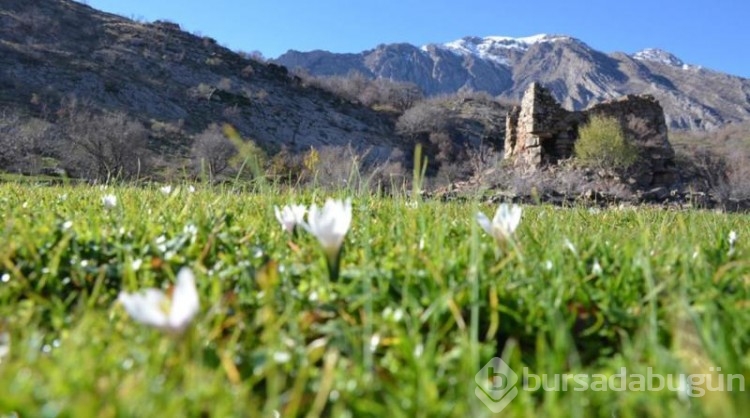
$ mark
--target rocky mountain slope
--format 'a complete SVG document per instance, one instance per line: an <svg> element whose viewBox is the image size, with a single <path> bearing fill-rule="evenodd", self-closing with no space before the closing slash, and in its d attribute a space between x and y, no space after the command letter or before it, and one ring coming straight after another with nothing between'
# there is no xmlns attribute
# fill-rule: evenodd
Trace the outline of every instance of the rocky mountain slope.
<svg viewBox="0 0 750 418"><path fill-rule="evenodd" d="M174 147L187 146L191 136L213 123L231 122L244 137L278 149L284 145L293 150L328 145L351 145L370 148L370 155L389 153L396 143L392 117L340 99L325 91L304 85L300 79L289 75L283 66L258 62L220 46L212 38L196 36L180 30L179 25L168 22L140 23L115 15L101 12L78 2L66 0L3 0L0 4L0 109L11 108L46 117L58 111L62 102L74 100L92 109L124 111L150 128L167 126L171 132L179 132Z"/></svg>
<svg viewBox="0 0 750 418"><path fill-rule="evenodd" d="M493 37L468 37L444 44L432 44L419 47L408 44L381 45L373 49L356 54L337 54L324 51L301 52L289 51L274 61L291 69L302 68L314 75L343 75L355 70L373 78L380 77L414 83L430 95L467 90L481 91L518 101L530 82L536 81L550 89L557 100L570 110L578 110L600 101L628 94L652 94L665 108L667 124L672 129L711 130L728 123L750 120L750 80L686 64L667 52L651 48L631 55L617 52L609 54L595 50L580 40L568 36L538 35L525 38Z"/></svg>

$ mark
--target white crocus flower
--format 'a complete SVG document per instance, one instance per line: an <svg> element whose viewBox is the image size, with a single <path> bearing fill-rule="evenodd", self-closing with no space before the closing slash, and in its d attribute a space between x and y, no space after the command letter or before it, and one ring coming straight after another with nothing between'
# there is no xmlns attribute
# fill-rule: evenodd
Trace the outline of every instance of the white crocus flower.
<svg viewBox="0 0 750 418"><path fill-rule="evenodd" d="M139 258L134 260L131 263L131 267L133 271L135 271L139 270L143 263L143 260Z"/></svg>
<svg viewBox="0 0 750 418"><path fill-rule="evenodd" d="M294 233L296 226L304 223L304 216L307 210L304 205L288 205L281 208L275 205L274 209L276 217L281 225L282 229L291 234Z"/></svg>
<svg viewBox="0 0 750 418"><path fill-rule="evenodd" d="M566 236L563 243L566 248L571 251L574 255L578 256L577 248L575 246Z"/></svg>
<svg viewBox="0 0 750 418"><path fill-rule="evenodd" d="M0 363L2 363L4 357L8 356L10 352L11 344L10 334L6 331L0 331Z"/></svg>
<svg viewBox="0 0 750 418"><path fill-rule="evenodd" d="M117 198L115 195L109 194L104 196L103 196L101 200L103 205L106 209L112 209L116 207L117 205Z"/></svg>
<svg viewBox="0 0 750 418"><path fill-rule="evenodd" d="M344 238L350 227L352 219L352 208L350 199L343 201L328 199L323 207L319 209L316 205L312 205L309 210L307 223L302 223L302 226L316 237L320 243L326 255L331 279L334 280L338 277L338 272L341 250Z"/></svg>
<svg viewBox="0 0 750 418"><path fill-rule="evenodd" d="M491 221L484 213L478 212L476 216L477 221L481 227L501 245L511 239L520 222L522 212L522 208L517 205L509 205L504 203L499 205L493 218Z"/></svg>
<svg viewBox="0 0 750 418"><path fill-rule="evenodd" d="M161 186L159 190L164 194L167 195L171 194L172 190L172 186L170 185Z"/></svg>
<svg viewBox="0 0 750 418"><path fill-rule="evenodd" d="M596 276L601 276L603 273L603 269L598 260L599 259L595 259L592 268L592 274Z"/></svg>
<svg viewBox="0 0 750 418"><path fill-rule="evenodd" d="M197 235L198 231L198 227L191 223L189 223L184 226L183 231L185 233L189 235L193 236Z"/></svg>
<svg viewBox="0 0 750 418"><path fill-rule="evenodd" d="M187 327L199 310L199 299L194 276L190 268L182 268L178 274L175 286L170 299L162 290L149 288L137 293L120 292L118 299L130 316L138 322L155 327L162 330L177 333L181 333Z"/></svg>
<svg viewBox="0 0 750 418"><path fill-rule="evenodd" d="M736 231L732 230L728 235L729 250L728 254L731 256L734 254L735 250L735 244L737 240L737 235Z"/></svg>

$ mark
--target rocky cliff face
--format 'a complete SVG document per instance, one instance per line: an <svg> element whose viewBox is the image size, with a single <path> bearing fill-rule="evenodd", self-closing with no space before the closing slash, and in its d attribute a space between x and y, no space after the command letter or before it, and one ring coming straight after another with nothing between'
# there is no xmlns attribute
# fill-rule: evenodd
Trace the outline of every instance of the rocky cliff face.
<svg viewBox="0 0 750 418"><path fill-rule="evenodd" d="M483 38L469 37L445 44L435 44L418 47L406 44L385 45L357 54L335 54L322 51L307 53L291 51L275 61L290 68L303 68L315 75L344 75L351 71L358 71L370 77L383 77L417 84L428 95L468 90L481 91L519 101L530 82L539 82L550 90L557 101L569 110L579 110L601 101L631 94L651 94L663 105L667 125L671 129L712 130L727 123L750 120L750 80L721 73L686 64L667 52L652 49L629 55L622 53L607 54L593 49L583 42L567 36L540 35L526 38L489 37Z"/></svg>
<svg viewBox="0 0 750 418"><path fill-rule="evenodd" d="M231 123L245 137L273 147L286 146L293 150L325 145L347 145L372 148L371 155L386 154L397 144L392 118L362 106L346 102L324 91L306 86L279 65L263 63L246 58L219 45L211 38L195 36L181 30L177 24L166 22L140 23L118 16L101 12L80 3L67 0L5 0L0 3L0 107L23 109L32 114L54 114L62 101L75 98L79 103L95 109L123 111L149 126L169 125L185 134L184 140L213 123Z"/></svg>
<svg viewBox="0 0 750 418"><path fill-rule="evenodd" d="M512 86L512 75L510 70L494 62L476 58L470 55L461 55L435 45L429 45L421 49L409 44L380 45L373 50L358 54L339 54L322 51L305 52L291 51L274 61L291 69L301 68L316 76L344 75L356 71L373 78L382 78L413 82L429 95L447 94L466 90L471 91L485 91L495 95L499 87L508 88Z"/></svg>

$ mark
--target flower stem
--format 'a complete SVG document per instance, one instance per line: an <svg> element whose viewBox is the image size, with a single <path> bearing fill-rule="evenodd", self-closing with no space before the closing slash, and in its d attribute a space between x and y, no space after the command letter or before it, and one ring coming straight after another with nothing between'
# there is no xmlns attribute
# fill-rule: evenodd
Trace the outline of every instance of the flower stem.
<svg viewBox="0 0 750 418"><path fill-rule="evenodd" d="M329 275L329 279L331 282L335 282L338 280L341 257L343 250L343 246L334 254L327 254L326 259Z"/></svg>

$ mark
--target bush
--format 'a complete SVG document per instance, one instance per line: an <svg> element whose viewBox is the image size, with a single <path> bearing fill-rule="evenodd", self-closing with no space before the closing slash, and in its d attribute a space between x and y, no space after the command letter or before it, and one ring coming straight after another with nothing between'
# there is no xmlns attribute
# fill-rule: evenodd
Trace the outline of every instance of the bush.
<svg viewBox="0 0 750 418"><path fill-rule="evenodd" d="M406 82L399 82L383 78L373 79L357 71L354 71L344 76L313 77L302 73L298 75L305 79L308 84L321 88L352 102L358 102L366 106L386 110L402 112L409 108L415 103L423 98L423 93L415 84Z"/></svg>
<svg viewBox="0 0 750 418"><path fill-rule="evenodd" d="M575 144L575 157L584 165L592 168L601 169L626 170L636 162L638 155L637 147L628 141L619 122L615 118L598 116L593 116L587 125L583 126L579 132L579 138Z"/></svg>
<svg viewBox="0 0 750 418"><path fill-rule="evenodd" d="M238 153L238 149L232 141L225 136L220 126L212 124L207 128L196 136L193 144L191 148L191 158L194 169L198 172L204 172L212 179L221 174L230 167L230 160Z"/></svg>
<svg viewBox="0 0 750 418"><path fill-rule="evenodd" d="M62 157L65 161L66 169L78 176L93 179L103 180L112 178L131 179L150 174L152 154L148 148L149 132L141 123L123 112L97 112L71 104L65 110L66 117L61 124L70 146L63 153Z"/></svg>

